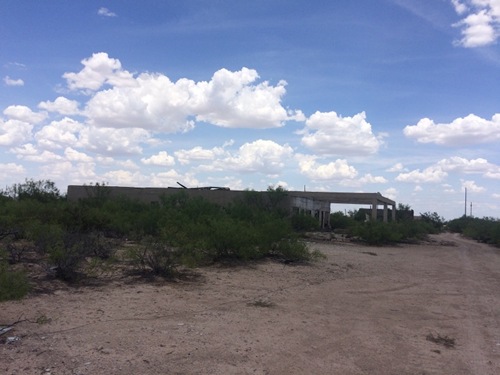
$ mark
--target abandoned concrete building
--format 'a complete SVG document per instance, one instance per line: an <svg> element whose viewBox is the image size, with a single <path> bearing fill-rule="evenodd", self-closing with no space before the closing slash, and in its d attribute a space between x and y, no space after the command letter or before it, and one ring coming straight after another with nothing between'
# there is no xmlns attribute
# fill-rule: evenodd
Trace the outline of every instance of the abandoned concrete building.
<svg viewBox="0 0 500 375"><path fill-rule="evenodd" d="M286 197L284 203L291 213L303 213L316 217L322 228L330 228L331 204L344 204L367 205L371 206L371 220L377 220L378 206L383 206L382 220L386 222L390 220L395 220L396 210L396 202L377 193L326 192L286 191ZM104 186L69 185L67 192L67 200L72 201L95 196L97 189L105 189L107 194L112 197L118 197L122 196L148 203L155 203L160 202L162 196L175 194L182 191L193 197L202 197L216 204L225 205L229 204L235 200L244 196L248 191L229 190L228 188L209 187L201 188L183 188L171 187L167 188ZM262 194L267 194L267 192L258 192Z"/></svg>

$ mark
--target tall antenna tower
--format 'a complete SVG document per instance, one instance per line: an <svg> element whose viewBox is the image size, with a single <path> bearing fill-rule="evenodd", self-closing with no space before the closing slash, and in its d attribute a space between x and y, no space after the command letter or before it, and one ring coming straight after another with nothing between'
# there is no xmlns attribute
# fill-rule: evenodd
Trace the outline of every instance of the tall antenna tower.
<svg viewBox="0 0 500 375"><path fill-rule="evenodd" d="M465 204L464 217L468 216L467 215L467 189L465 186Z"/></svg>

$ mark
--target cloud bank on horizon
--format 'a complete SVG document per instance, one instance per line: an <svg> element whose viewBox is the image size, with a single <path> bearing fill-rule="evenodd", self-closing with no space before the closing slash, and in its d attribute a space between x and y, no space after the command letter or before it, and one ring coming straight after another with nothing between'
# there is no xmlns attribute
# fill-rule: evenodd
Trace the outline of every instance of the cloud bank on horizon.
<svg viewBox="0 0 500 375"><path fill-rule="evenodd" d="M22 181L27 177L54 180L63 191L66 185L106 181L111 185L148 186L175 186L178 180L188 186L218 185L238 189L251 188L261 190L270 185L281 185L292 190L345 191L377 191L399 202L408 203L419 212L436 211L449 219L463 214L462 195L464 188L477 195L476 211L486 216L500 216L500 162L498 151L500 140L500 112L490 112L488 117L470 112L456 116L434 112L440 120L434 120L425 113L409 122L390 121L390 113L374 115L360 103L358 109L344 115L344 110L329 102L301 106L299 81L293 77L274 75L268 79L250 65L235 69L220 67L201 79L179 76L179 70L169 76L168 70L126 69L128 60L101 50L67 63L78 69L58 71L59 81L50 82L54 90L3 106L0 118L0 147L4 155L0 164L0 176L5 185ZM500 2L496 0L452 0L450 6L461 19L449 27L460 30L461 39L450 44L465 51L495 45L499 35L500 21ZM22 75L31 64L6 62L3 69L12 73L4 76L4 90L20 90L31 87L30 80ZM104 21L119 20L123 12L101 7L96 12ZM291 91L299 100L287 101Z"/></svg>

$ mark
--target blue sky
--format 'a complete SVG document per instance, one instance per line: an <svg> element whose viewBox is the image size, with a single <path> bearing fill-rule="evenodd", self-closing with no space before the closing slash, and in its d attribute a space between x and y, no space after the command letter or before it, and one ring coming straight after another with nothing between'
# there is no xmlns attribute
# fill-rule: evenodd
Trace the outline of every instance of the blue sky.
<svg viewBox="0 0 500 375"><path fill-rule="evenodd" d="M177 181L188 186L225 186L235 189L265 190L269 186L281 185L290 190L379 192L399 203L409 204L416 212L436 212L448 219L463 215L465 187L475 216L500 217L500 0L368 0L140 1L4 1L0 2L0 183L5 187L28 178L51 180L64 192L67 185L100 182L124 186L177 186Z"/></svg>

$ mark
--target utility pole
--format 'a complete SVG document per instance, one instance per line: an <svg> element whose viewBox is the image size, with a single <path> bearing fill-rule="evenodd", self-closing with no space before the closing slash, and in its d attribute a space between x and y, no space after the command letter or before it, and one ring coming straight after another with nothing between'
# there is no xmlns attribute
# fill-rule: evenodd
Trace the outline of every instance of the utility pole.
<svg viewBox="0 0 500 375"><path fill-rule="evenodd" d="M465 206L464 217L468 216L467 215L467 189L465 186Z"/></svg>
<svg viewBox="0 0 500 375"><path fill-rule="evenodd" d="M472 212L472 207L473 205L471 201L470 206L470 217L474 216L473 215Z"/></svg>

